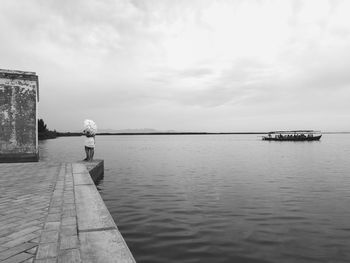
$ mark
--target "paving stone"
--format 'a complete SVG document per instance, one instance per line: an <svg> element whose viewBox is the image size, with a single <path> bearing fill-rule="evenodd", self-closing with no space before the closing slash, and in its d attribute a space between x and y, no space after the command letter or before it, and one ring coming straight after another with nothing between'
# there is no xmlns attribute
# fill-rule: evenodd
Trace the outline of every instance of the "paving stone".
<svg viewBox="0 0 350 263"><path fill-rule="evenodd" d="M13 239L9 238L6 234L6 236L0 238L0 245L4 243L6 243L12 240ZM13 230L10 231L10 232L11 233Z"/></svg>
<svg viewBox="0 0 350 263"><path fill-rule="evenodd" d="M34 263L55 263L57 262L57 258L47 258L45 259L36 259L35 258Z"/></svg>
<svg viewBox="0 0 350 263"><path fill-rule="evenodd" d="M98 229L111 227L115 227L114 221L107 209L95 186L93 185L79 185L75 187L76 201L76 206L78 222L79 231L84 230Z"/></svg>
<svg viewBox="0 0 350 263"><path fill-rule="evenodd" d="M62 211L64 212L62 214L63 218L75 217L76 215L76 210L74 209L71 209L69 210Z"/></svg>
<svg viewBox="0 0 350 263"><path fill-rule="evenodd" d="M64 204L74 204L75 202L75 200L73 199L64 199Z"/></svg>
<svg viewBox="0 0 350 263"><path fill-rule="evenodd" d="M67 249L78 248L78 237L76 236L62 236L60 242L60 250Z"/></svg>
<svg viewBox="0 0 350 263"><path fill-rule="evenodd" d="M34 216L31 216L30 219L33 220L38 220L42 221L45 220L46 215L38 214ZM19 223L17 220L17 225Z"/></svg>
<svg viewBox="0 0 350 263"><path fill-rule="evenodd" d="M9 249L9 248L4 247L0 246L0 252L2 252Z"/></svg>
<svg viewBox="0 0 350 263"><path fill-rule="evenodd" d="M88 172L87 171L83 173L80 173L74 174L74 185L78 185L87 184L94 185L93 181L92 181Z"/></svg>
<svg viewBox="0 0 350 263"><path fill-rule="evenodd" d="M36 235L40 236L43 230L41 229L39 230L38 230L34 232L32 233L34 234L38 234Z"/></svg>
<svg viewBox="0 0 350 263"><path fill-rule="evenodd" d="M78 249L68 249L70 250L65 250L59 255L58 259L58 263L80 263L81 261L80 253Z"/></svg>
<svg viewBox="0 0 350 263"><path fill-rule="evenodd" d="M50 204L50 208L61 208L63 202L62 201L58 201L56 202L51 202Z"/></svg>
<svg viewBox="0 0 350 263"><path fill-rule="evenodd" d="M22 214L23 213L15 213L17 214L13 214L9 215L9 218L7 218L1 221L3 224L7 224L15 222L17 223L17 221L21 218Z"/></svg>
<svg viewBox="0 0 350 263"><path fill-rule="evenodd" d="M86 262L109 262L119 260L123 262L134 262L133 258L130 253L115 224L90 177L84 164L52 164L41 162L37 163L15 164L0 164L0 263L29 262L47 263L68 262L82 262L83 255ZM111 228L116 230L101 231L102 228ZM78 236L78 226L80 231Z"/></svg>
<svg viewBox="0 0 350 263"><path fill-rule="evenodd" d="M25 244L18 245L18 246L7 249L6 251L0 252L0 261L11 257L22 252L23 252L36 246L35 244L27 243L23 243Z"/></svg>
<svg viewBox="0 0 350 263"><path fill-rule="evenodd" d="M28 250L26 250L26 253L29 253L33 255L36 255L37 249L37 247L34 247Z"/></svg>
<svg viewBox="0 0 350 263"><path fill-rule="evenodd" d="M57 257L57 243L48 243L44 244L40 244L38 248L37 254L36 255L36 259L41 259L53 257Z"/></svg>
<svg viewBox="0 0 350 263"><path fill-rule="evenodd" d="M17 238L25 235L36 231L41 229L41 227L34 226L32 227L26 228L20 231L16 232L12 233L14 234L8 235L8 238L12 239L16 239Z"/></svg>
<svg viewBox="0 0 350 263"><path fill-rule="evenodd" d="M76 225L77 221L75 216L73 217L64 217L62 220L62 224L63 226L70 225Z"/></svg>
<svg viewBox="0 0 350 263"><path fill-rule="evenodd" d="M83 262L106 263L118 262L121 263L133 263L135 262L126 244L118 230L110 230L108 231L102 231L84 232L79 234L80 240L80 244L82 260Z"/></svg>
<svg viewBox="0 0 350 263"><path fill-rule="evenodd" d="M6 243L2 244L2 246L8 247L10 248L21 244L29 241L37 237L39 235L35 234L28 234L28 235L20 237Z"/></svg>
<svg viewBox="0 0 350 263"><path fill-rule="evenodd" d="M75 211L75 204L65 204L63 207L63 213L65 211L74 209Z"/></svg>
<svg viewBox="0 0 350 263"><path fill-rule="evenodd" d="M41 235L40 242L41 243L45 243L58 242L59 232L57 231L43 231Z"/></svg>
<svg viewBox="0 0 350 263"><path fill-rule="evenodd" d="M22 262L31 258L33 258L33 255L26 253L19 253L21 254L14 255L14 256L9 258L2 261L0 262L3 263L18 263Z"/></svg>
<svg viewBox="0 0 350 263"><path fill-rule="evenodd" d="M29 220L25 223L21 224L21 225L16 227L16 229L20 230L31 227L36 226L41 228L43 225L42 221L40 220Z"/></svg>
<svg viewBox="0 0 350 263"><path fill-rule="evenodd" d="M60 221L61 217L61 214L60 213L56 213L54 214L49 214L46 220L46 222L55 222Z"/></svg>
<svg viewBox="0 0 350 263"><path fill-rule="evenodd" d="M72 164L73 174L74 174L86 172L86 166L84 164L78 163L74 163Z"/></svg>
<svg viewBox="0 0 350 263"><path fill-rule="evenodd" d="M60 213L62 209L60 208L62 207L50 207L49 212L50 213Z"/></svg>
<svg viewBox="0 0 350 263"><path fill-rule="evenodd" d="M17 226L17 224L16 223L12 223L8 224L2 221L0 221L3 226L1 227L0 225L0 237L7 234L9 230L10 232L12 231L11 228Z"/></svg>
<svg viewBox="0 0 350 263"><path fill-rule="evenodd" d="M29 242L33 243L38 244L40 240L40 237L36 237L36 238L31 239Z"/></svg>
<svg viewBox="0 0 350 263"><path fill-rule="evenodd" d="M49 230L59 230L60 228L61 222L57 221L55 222L46 222L44 228L46 231Z"/></svg>
<svg viewBox="0 0 350 263"><path fill-rule="evenodd" d="M65 225L63 226L62 224L60 234L62 236L68 236L77 235L77 226L75 225Z"/></svg>
<svg viewBox="0 0 350 263"><path fill-rule="evenodd" d="M68 205L67 202L68 201L73 201L72 205L73 203L74 205L74 196L72 195L66 195L63 197L64 203L64 205Z"/></svg>
<svg viewBox="0 0 350 263"><path fill-rule="evenodd" d="M1 248L0 253L18 253L10 258L13 262L18 261L22 261L32 262L31 258L36 252L36 246L40 239L41 231L43 229L45 220L48 214L49 206L56 182L61 166L43 163L28 163L24 164L1 164L0 173L0 185L1 189L0 202L0 219L1 223L0 228L0 238L6 238L6 242L0 244Z"/></svg>

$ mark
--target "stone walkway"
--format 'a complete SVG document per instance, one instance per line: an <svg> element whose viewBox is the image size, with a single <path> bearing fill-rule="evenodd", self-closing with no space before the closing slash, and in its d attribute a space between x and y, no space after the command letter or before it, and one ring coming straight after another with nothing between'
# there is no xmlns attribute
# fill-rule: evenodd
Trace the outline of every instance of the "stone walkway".
<svg viewBox="0 0 350 263"><path fill-rule="evenodd" d="M80 164L67 164L28 163L24 164L0 164L0 263L31 262L127 262L135 262L115 224L104 204L84 165Z"/></svg>

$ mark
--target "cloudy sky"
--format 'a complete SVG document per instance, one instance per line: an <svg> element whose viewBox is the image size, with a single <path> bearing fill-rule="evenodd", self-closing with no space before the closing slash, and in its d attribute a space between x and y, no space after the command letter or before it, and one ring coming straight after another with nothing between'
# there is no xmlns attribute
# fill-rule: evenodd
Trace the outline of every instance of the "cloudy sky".
<svg viewBox="0 0 350 263"><path fill-rule="evenodd" d="M100 128L127 129L153 128L163 130L224 132L233 131L263 131L283 129L319 129L325 131L350 131L350 1L298 0L290 1L246 0L242 1L226 0L66 0L0 0L0 68L34 71L39 75L40 87L40 115L51 129L63 131L81 130L84 118L94 119Z"/></svg>

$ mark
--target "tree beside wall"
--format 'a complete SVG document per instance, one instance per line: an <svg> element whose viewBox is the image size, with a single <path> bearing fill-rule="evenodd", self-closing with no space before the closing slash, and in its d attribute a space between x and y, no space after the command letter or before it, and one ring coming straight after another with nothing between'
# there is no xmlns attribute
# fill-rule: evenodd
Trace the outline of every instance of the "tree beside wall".
<svg viewBox="0 0 350 263"><path fill-rule="evenodd" d="M43 119L39 119L38 122L38 132L41 133L48 131L47 126L46 124L45 124Z"/></svg>
<svg viewBox="0 0 350 263"><path fill-rule="evenodd" d="M48 139L52 139L57 137L57 133L56 130L52 131L49 130L43 119L39 119L38 122L38 139L41 140Z"/></svg>

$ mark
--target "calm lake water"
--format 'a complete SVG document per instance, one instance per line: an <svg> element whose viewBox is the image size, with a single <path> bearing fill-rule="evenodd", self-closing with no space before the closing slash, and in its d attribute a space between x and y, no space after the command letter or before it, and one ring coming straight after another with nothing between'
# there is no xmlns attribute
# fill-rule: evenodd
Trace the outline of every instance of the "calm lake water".
<svg viewBox="0 0 350 263"><path fill-rule="evenodd" d="M215 135L143 136L96 136L96 158L105 159L105 176L98 186L100 192L137 262L350 262L350 135L324 135L319 142L272 142L262 141L257 135ZM71 161L84 159L83 137L68 137L40 142L41 158L48 161Z"/></svg>

